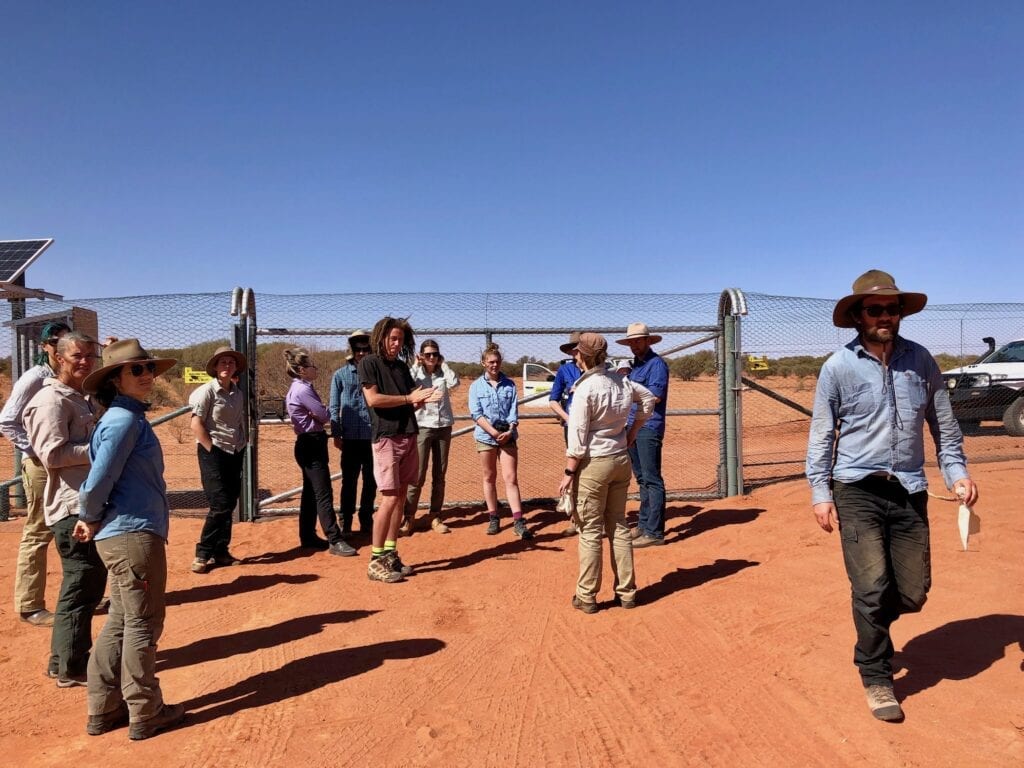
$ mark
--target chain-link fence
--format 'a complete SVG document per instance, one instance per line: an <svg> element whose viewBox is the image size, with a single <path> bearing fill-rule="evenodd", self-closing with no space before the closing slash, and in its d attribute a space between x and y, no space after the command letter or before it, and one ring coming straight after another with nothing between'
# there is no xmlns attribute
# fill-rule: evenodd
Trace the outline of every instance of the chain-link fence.
<svg viewBox="0 0 1024 768"><path fill-rule="evenodd" d="M226 342L249 353L252 375L242 381L249 390L254 416L262 416L253 457L258 486L251 501L267 514L295 509L301 476L293 458L294 435L283 413L283 398L290 382L284 372L283 350L294 345L309 348L320 367L315 385L326 405L332 373L344 362L348 333L359 328L368 330L384 314L410 318L418 342L432 337L463 382L453 394L457 436L450 456L446 495L449 503L478 504L482 498L480 462L473 446L467 399L470 383L481 374L480 355L488 340L500 344L507 374L515 379L521 397L541 391L564 357L558 349L572 330L599 330L610 340L609 356L629 358L629 348L616 343L629 322L642 321L664 338L654 348L668 360L671 372L663 466L667 491L677 498L710 498L737 491L723 479L727 453L742 465L743 487L802 474L809 417L817 371L826 356L854 335L831 324L833 301L747 294L747 315L735 319L735 343L729 341L730 315L743 313L735 304L725 306L724 294L378 294L258 295L238 311L238 290L226 293L29 302L22 337L8 343L15 376L32 350L33 319L94 312L97 336L138 337L150 352L177 357L180 363L157 382L151 414L165 453L167 484L176 513L204 512L195 448L184 406L214 348ZM903 321L902 334L929 347L944 370L973 360L987 348L983 337L996 337L997 343L1024 338L1024 304L932 306ZM556 493L564 460L563 430L542 396L521 406L520 483L524 499L549 499ZM1019 443L994 424L984 424L966 439L971 461L1019 457ZM0 444L0 478L13 478L16 471L9 443ZM736 434L731 438L728 417L730 395L737 395ZM332 450L333 471L338 472L338 454ZM421 498L429 500L429 480ZM738 379L737 388L721 384Z"/></svg>

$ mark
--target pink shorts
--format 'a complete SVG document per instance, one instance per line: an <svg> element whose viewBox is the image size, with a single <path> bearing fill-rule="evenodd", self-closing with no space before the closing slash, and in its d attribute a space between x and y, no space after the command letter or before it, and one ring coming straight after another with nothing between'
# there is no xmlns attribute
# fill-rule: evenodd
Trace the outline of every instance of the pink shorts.
<svg viewBox="0 0 1024 768"><path fill-rule="evenodd" d="M384 437L372 444L374 476L379 491L397 491L416 482L418 478L419 462L416 433L390 437Z"/></svg>

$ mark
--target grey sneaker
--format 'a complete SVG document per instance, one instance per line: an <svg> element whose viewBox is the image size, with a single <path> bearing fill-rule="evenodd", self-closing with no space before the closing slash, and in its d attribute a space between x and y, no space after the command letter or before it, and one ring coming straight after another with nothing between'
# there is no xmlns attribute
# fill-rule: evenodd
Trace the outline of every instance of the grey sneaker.
<svg viewBox="0 0 1024 768"><path fill-rule="evenodd" d="M368 578L373 581L378 581L386 583L394 583L403 581L403 577L401 573L391 569L388 560L384 555L371 558L368 568Z"/></svg>
<svg viewBox="0 0 1024 768"><path fill-rule="evenodd" d="M339 540L329 545L328 553L332 555L347 557L357 556L357 550L342 539Z"/></svg>
<svg viewBox="0 0 1024 768"><path fill-rule="evenodd" d="M513 530L516 536L523 540L527 540L532 539L533 535L531 531L526 527L525 518L520 518L514 521Z"/></svg>
<svg viewBox="0 0 1024 768"><path fill-rule="evenodd" d="M200 557L196 557L191 565L191 572L198 574L204 574L210 571L216 564L213 558L208 559Z"/></svg>
<svg viewBox="0 0 1024 768"><path fill-rule="evenodd" d="M895 696L892 685L875 684L867 687L865 691L869 708L873 716L877 719L888 722L898 722L904 720L904 714Z"/></svg>
<svg viewBox="0 0 1024 768"><path fill-rule="evenodd" d="M183 720L186 711L182 704L164 704L158 714L146 720L129 723L129 740L141 740L150 738L159 732L173 727Z"/></svg>
<svg viewBox="0 0 1024 768"><path fill-rule="evenodd" d="M486 531L487 535L497 535L500 531L500 526L499 517L496 515L489 516L489 521L488 526Z"/></svg>
<svg viewBox="0 0 1024 768"><path fill-rule="evenodd" d="M35 626L52 627L54 622L54 614L45 608L39 610L19 613L21 620L31 625Z"/></svg>

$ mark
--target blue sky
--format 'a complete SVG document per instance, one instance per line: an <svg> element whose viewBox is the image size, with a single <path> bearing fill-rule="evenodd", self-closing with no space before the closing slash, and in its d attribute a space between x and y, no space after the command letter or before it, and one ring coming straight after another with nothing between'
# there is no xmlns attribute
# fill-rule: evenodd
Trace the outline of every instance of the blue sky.
<svg viewBox="0 0 1024 768"><path fill-rule="evenodd" d="M4 43L0 50L0 239L54 236L56 243L29 273L28 284L73 297L229 290L239 284L263 293L438 291L643 292L716 293L732 285L750 292L827 298L844 294L855 276L870 267L889 269L903 288L928 292L932 302L1019 301L1024 228L1024 2L720 2L12 3L0 4Z"/></svg>

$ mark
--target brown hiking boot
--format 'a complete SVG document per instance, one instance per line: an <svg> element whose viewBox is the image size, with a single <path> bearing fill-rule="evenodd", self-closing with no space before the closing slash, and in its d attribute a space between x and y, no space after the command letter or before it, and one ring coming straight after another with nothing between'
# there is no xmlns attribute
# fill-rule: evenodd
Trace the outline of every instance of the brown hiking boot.
<svg viewBox="0 0 1024 768"><path fill-rule="evenodd" d="M398 532L399 536L410 536L413 531L413 518L410 516L405 516Z"/></svg>
<svg viewBox="0 0 1024 768"><path fill-rule="evenodd" d="M386 556L371 557L367 572L369 580L387 583L396 583L404 580L402 574L394 570L390 567L390 559Z"/></svg>
<svg viewBox="0 0 1024 768"><path fill-rule="evenodd" d="M904 720L904 714L895 696L893 687L889 685L875 684L867 687L865 691L869 708L873 716L877 719L888 722L898 722Z"/></svg>
<svg viewBox="0 0 1024 768"><path fill-rule="evenodd" d="M442 522L439 517L433 517L431 520L431 529L435 532L441 534L446 534L450 533L450 528Z"/></svg>
<svg viewBox="0 0 1024 768"><path fill-rule="evenodd" d="M87 723L87 734L93 736L101 735L129 723L129 711L126 703L122 701L119 707L109 712L97 715L89 715Z"/></svg>
<svg viewBox="0 0 1024 768"><path fill-rule="evenodd" d="M148 739L161 731L172 728L183 720L185 713L184 705L180 704L164 704L158 714L146 720L130 723L129 730L129 739L134 740Z"/></svg>

